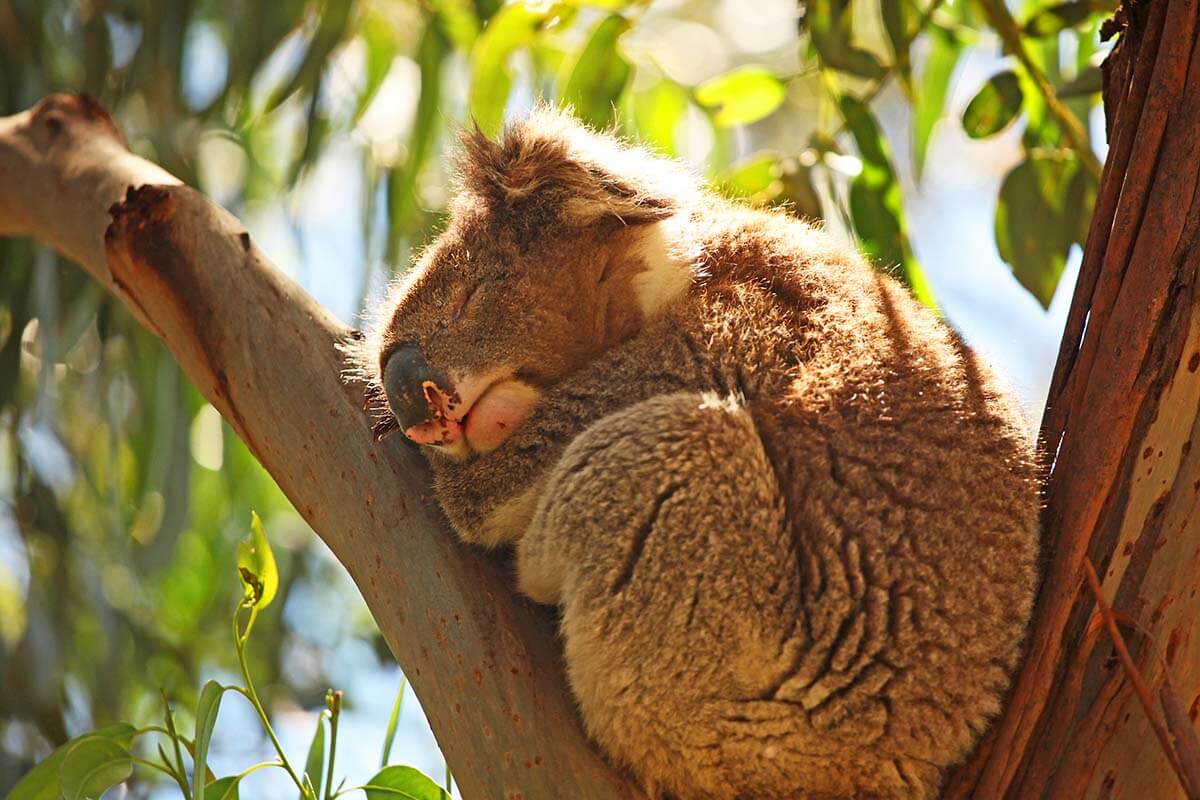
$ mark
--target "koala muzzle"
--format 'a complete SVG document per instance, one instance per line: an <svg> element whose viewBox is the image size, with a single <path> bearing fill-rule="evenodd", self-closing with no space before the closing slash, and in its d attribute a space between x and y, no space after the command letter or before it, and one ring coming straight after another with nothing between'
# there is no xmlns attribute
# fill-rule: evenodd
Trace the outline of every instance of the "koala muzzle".
<svg viewBox="0 0 1200 800"><path fill-rule="evenodd" d="M393 351L384 367L383 382L389 406L398 423L401 430L405 431L428 422L445 418L453 409L447 407L447 403L453 404L455 396L448 380L429 365L418 346L414 344L406 344Z"/></svg>

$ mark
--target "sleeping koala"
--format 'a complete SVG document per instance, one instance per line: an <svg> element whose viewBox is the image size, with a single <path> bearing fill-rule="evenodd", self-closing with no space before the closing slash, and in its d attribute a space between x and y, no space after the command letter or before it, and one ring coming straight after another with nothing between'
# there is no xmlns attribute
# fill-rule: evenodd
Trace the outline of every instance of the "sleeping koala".
<svg viewBox="0 0 1200 800"><path fill-rule="evenodd" d="M948 766L964 758L1001 705L1030 615L1035 582L1038 505L1032 444L1016 405L955 334L890 278L871 269L856 253L801 220L730 204L703 189L683 169L542 108L509 128L499 142L468 133L459 165L461 183L447 227L382 304L359 358L381 416L380 433L396 428L428 450L438 499L461 538L486 547L513 546L519 590L539 602L559 605L568 674L588 732L611 759L632 771L654 797L724 798L934 798Z"/></svg>

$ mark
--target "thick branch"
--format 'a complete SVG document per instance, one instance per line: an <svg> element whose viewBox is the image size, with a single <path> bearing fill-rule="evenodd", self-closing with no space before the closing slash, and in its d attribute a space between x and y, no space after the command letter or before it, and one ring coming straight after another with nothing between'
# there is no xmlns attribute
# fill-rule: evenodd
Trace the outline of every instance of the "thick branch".
<svg viewBox="0 0 1200 800"><path fill-rule="evenodd" d="M19 115L0 119L0 234L35 236L85 267L163 341L204 395L220 410L304 517L351 573L389 644L417 692L464 795L469 798L605 798L637 796L635 791L595 753L582 733L563 677L551 614L513 596L501 565L454 540L435 505L427 499L428 475L420 458L400 444L376 444L361 408L361 389L343 384L340 345L351 333L265 259L237 220L159 168L128 153L110 116L86 98L58 95Z"/></svg>

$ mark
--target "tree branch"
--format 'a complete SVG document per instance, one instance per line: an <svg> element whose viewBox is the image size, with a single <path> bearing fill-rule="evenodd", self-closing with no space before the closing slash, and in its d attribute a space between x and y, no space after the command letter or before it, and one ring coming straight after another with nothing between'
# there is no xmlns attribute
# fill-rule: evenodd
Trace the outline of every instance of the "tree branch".
<svg viewBox="0 0 1200 800"><path fill-rule="evenodd" d="M421 458L401 443L376 444L361 408L361 388L343 384L340 344L353 334L266 260L236 219L156 166L129 153L115 124L102 108L85 98L56 94L27 112L0 119L0 234L34 236L78 263L123 301L139 321L161 338L199 389L227 419L299 511L350 572L419 697L465 798L610 798L640 795L598 756L582 733L564 678L552 614L512 595L505 571L495 560L456 542L428 495L428 474Z"/></svg>

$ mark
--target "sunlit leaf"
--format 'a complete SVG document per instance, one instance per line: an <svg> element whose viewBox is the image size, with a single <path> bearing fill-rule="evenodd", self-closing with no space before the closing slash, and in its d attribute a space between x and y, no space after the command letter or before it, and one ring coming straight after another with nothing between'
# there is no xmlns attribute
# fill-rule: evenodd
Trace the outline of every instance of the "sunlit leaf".
<svg viewBox="0 0 1200 800"><path fill-rule="evenodd" d="M262 609L269 605L275 596L278 586L278 574L275 559L257 513L252 512L250 535L237 546L237 562L246 597L255 608Z"/></svg>
<svg viewBox="0 0 1200 800"><path fill-rule="evenodd" d="M633 93L632 132L636 138L648 144L661 153L672 155L677 154L676 137L680 123L688 107L688 95L684 88L669 80L664 79L655 84L651 88Z"/></svg>
<svg viewBox="0 0 1200 800"><path fill-rule="evenodd" d="M317 725L307 755L303 778L308 786L313 790L313 797L318 798L322 797L323 777L323 772L325 761L325 730L324 721L325 715L323 711L317 718ZM299 800L305 800L303 793Z"/></svg>
<svg viewBox="0 0 1200 800"><path fill-rule="evenodd" d="M1014 71L1005 71L991 77L970 102L964 111L961 121L967 134L973 138L983 138L996 134L1010 124L1020 112L1024 96L1019 78Z"/></svg>
<svg viewBox="0 0 1200 800"><path fill-rule="evenodd" d="M995 222L996 243L1001 256L1009 265L1019 283L1034 295L1045 308L1049 306L1062 274L1070 246L1079 238L1082 224L1079 218L1080 209L1067 207L1067 202L1082 203L1087 185L1078 185L1071 200L1072 177L1079 167L1075 161L1061 158L1031 157L1014 168L1003 181L998 200Z"/></svg>
<svg viewBox="0 0 1200 800"><path fill-rule="evenodd" d="M958 37L938 27L932 27L928 34L929 48L920 73L919 84L913 94L913 157L918 174L922 173L929 144L935 124L942 116L950 82L963 47Z"/></svg>
<svg viewBox="0 0 1200 800"><path fill-rule="evenodd" d="M67 751L58 771L59 786L65 800L97 800L105 791L127 779L132 773L132 758L127 747L115 739L103 736L94 735L82 737L74 742Z"/></svg>
<svg viewBox="0 0 1200 800"><path fill-rule="evenodd" d="M479 33L480 23L470 0L431 0L430 4L435 12L438 24L448 37L457 47L468 49L473 45Z"/></svg>
<svg viewBox="0 0 1200 800"><path fill-rule="evenodd" d="M1034 14L1023 26L1023 31L1027 36L1038 37L1054 35L1067 28L1083 23L1094 13L1100 10L1102 4L1091 0L1075 0L1071 2L1062 2L1043 9Z"/></svg>
<svg viewBox="0 0 1200 800"><path fill-rule="evenodd" d="M390 755L401 711L408 679L402 675L400 684L393 707L385 732L381 758L381 767L386 767L390 759Z"/></svg>
<svg viewBox="0 0 1200 800"><path fill-rule="evenodd" d="M583 120L597 127L603 127L612 120L615 104L626 86L633 69L618 50L618 40L630 27L630 20L618 15L611 15L600 22L579 54L562 95L564 100L574 107L576 114Z"/></svg>
<svg viewBox="0 0 1200 800"><path fill-rule="evenodd" d="M106 727L67 742L62 745L23 776L7 795L6 800L58 800L61 796L59 773L68 752L77 744L85 738L100 738L109 739L128 752L135 733L134 726L123 723Z"/></svg>
<svg viewBox="0 0 1200 800"><path fill-rule="evenodd" d="M390 170L386 182L388 205L388 229L386 238L385 259L393 265L399 259L400 247L403 236L414 232L414 221L420 212L417 195L417 185L421 172L428 160L436 137L441 93L441 63L448 49L448 43L435 26L427 26L418 48L417 58L421 76L416 115L408 144L408 156L405 163Z"/></svg>
<svg viewBox="0 0 1200 800"><path fill-rule="evenodd" d="M450 800L450 795L430 778L414 768L406 766L389 766L380 771L365 784L364 789L367 800Z"/></svg>
<svg viewBox="0 0 1200 800"><path fill-rule="evenodd" d="M239 786L240 778L237 776L228 776L209 783L205 788L204 793L204 800L239 800Z"/></svg>
<svg viewBox="0 0 1200 800"><path fill-rule="evenodd" d="M917 299L931 307L936 307L931 289L911 249L906 232L901 193L892 164L889 151L878 124L868 107L854 97L842 96L839 103L846 126L854 138L862 163L862 171L851 181L849 205L854 228L864 251L878 267L887 270L898 268L897 276L907 284Z"/></svg>
<svg viewBox="0 0 1200 800"><path fill-rule="evenodd" d="M355 122L361 117L374 98L389 72L397 52L395 34L388 22L380 14L368 14L362 20L359 27L365 50L365 69L363 77L363 85L356 102L354 117Z"/></svg>
<svg viewBox="0 0 1200 800"><path fill-rule="evenodd" d="M783 172L778 153L764 152L745 160L731 168L723 177L720 183L723 190L732 197L741 198L755 204L768 203L780 195L783 190L782 176Z"/></svg>
<svg viewBox="0 0 1200 800"><path fill-rule="evenodd" d="M289 97L302 89L309 95L316 91L321 74L334 50L348 34L353 4L352 0L325 0L317 27L299 66L287 83L273 94L266 107L268 111L276 108Z"/></svg>
<svg viewBox="0 0 1200 800"><path fill-rule="evenodd" d="M497 133L503 120L503 113L512 85L512 76L507 62L513 53L531 43L539 29L554 15L556 8L522 2L505 6L493 16L475 43L471 53L472 75L469 93L469 106L472 117L481 130L490 135Z"/></svg>
<svg viewBox="0 0 1200 800"><path fill-rule="evenodd" d="M786 87L780 79L767 68L753 65L740 67L706 81L695 89L695 98L698 103L715 110L714 117L716 124L726 126L749 124L769 115L779 108L786 96Z"/></svg>
<svg viewBox="0 0 1200 800"><path fill-rule="evenodd" d="M848 22L849 4L835 0L810 0L805 6L805 22L811 36L812 43L824 65L829 68L849 73L862 78L877 80L886 75L886 69L875 55L869 51L852 45L849 38L850 29Z"/></svg>
<svg viewBox="0 0 1200 800"><path fill-rule="evenodd" d="M907 86L911 80L911 62L908 51L911 44L909 31L914 13L910 0L888 0L880 3L880 13L884 27L893 55L893 63L900 68L900 78Z"/></svg>
<svg viewBox="0 0 1200 800"><path fill-rule="evenodd" d="M219 710L220 702L225 689L217 682L210 680L203 687L196 707L195 731L193 740L194 754L193 800L205 800L205 778L207 767L207 756L211 738ZM258 527L261 533L261 523Z"/></svg>

